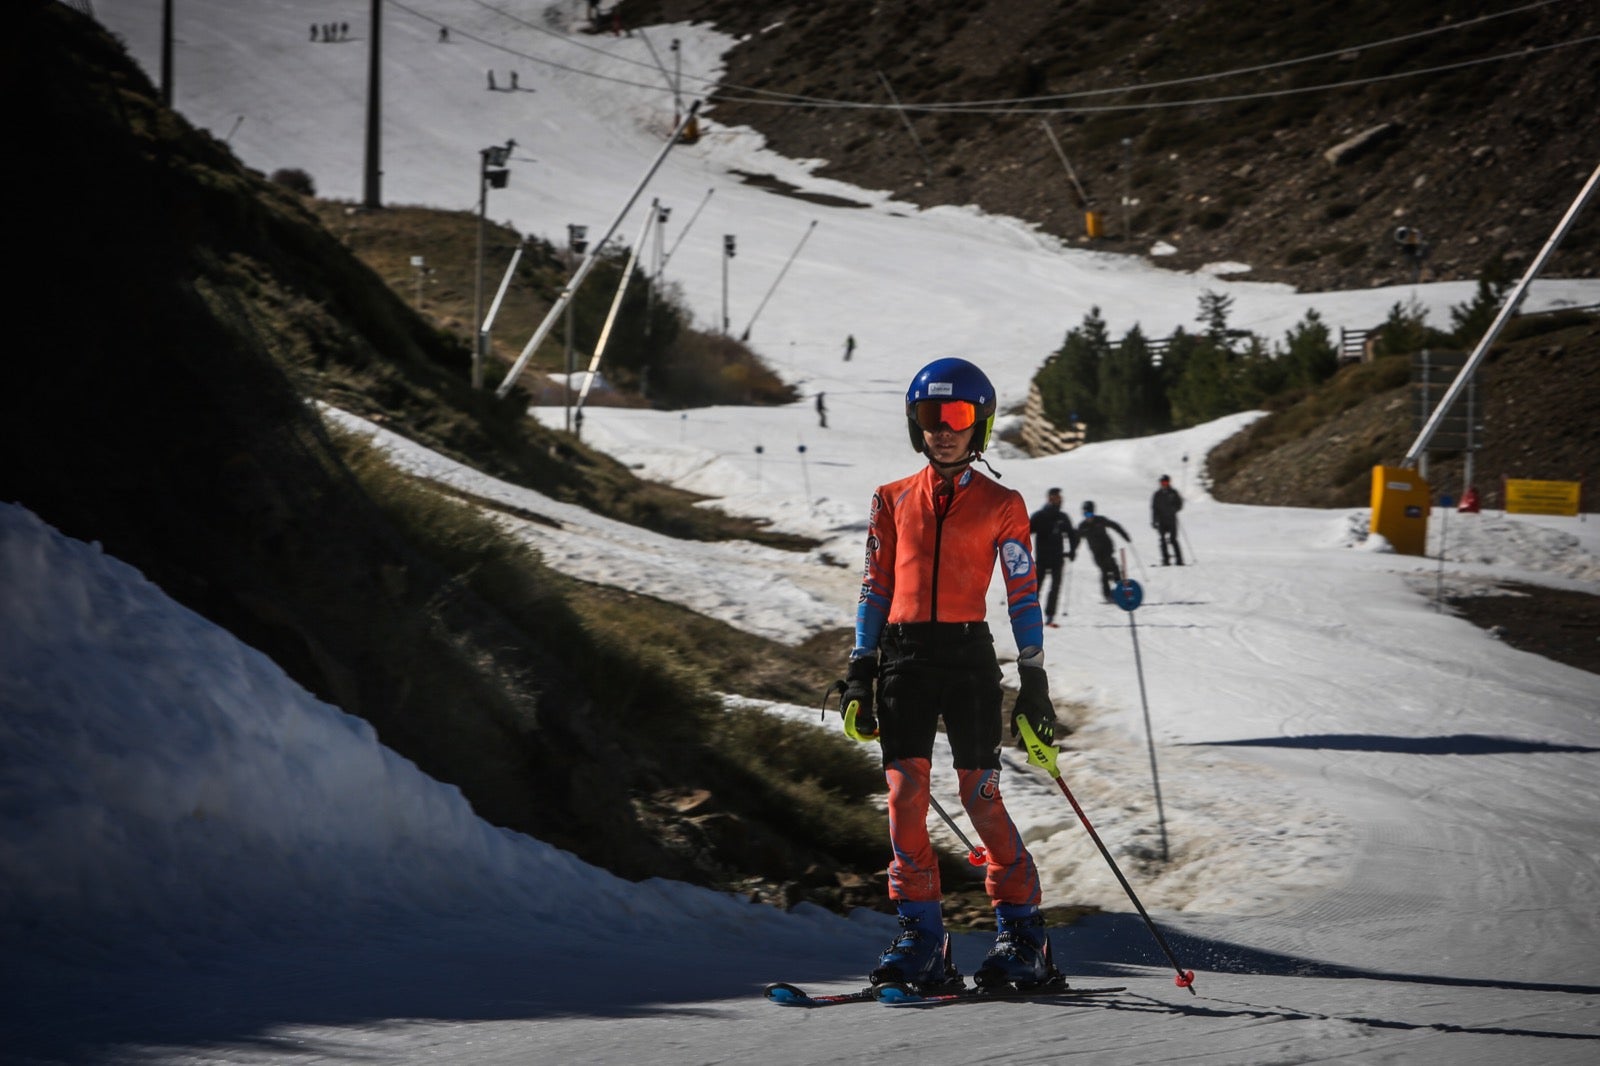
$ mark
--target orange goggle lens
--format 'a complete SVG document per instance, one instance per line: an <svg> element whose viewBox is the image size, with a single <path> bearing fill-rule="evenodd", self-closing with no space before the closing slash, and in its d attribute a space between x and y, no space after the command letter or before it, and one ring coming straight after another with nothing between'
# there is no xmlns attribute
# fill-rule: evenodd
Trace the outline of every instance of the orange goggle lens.
<svg viewBox="0 0 1600 1066"><path fill-rule="evenodd" d="M918 426L925 431L935 431L942 425L958 432L967 429L975 423L977 415L975 405L965 400L925 400L914 404L915 418Z"/></svg>

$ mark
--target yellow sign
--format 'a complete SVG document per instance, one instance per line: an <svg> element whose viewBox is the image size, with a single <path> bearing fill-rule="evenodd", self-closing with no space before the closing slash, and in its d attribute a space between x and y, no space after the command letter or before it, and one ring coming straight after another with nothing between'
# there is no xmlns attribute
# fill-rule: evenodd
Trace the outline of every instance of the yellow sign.
<svg viewBox="0 0 1600 1066"><path fill-rule="evenodd" d="M1373 468L1371 499L1370 531L1386 538L1398 554L1425 555L1428 516L1430 509L1430 487L1414 469L1378 465Z"/></svg>
<svg viewBox="0 0 1600 1066"><path fill-rule="evenodd" d="M1525 479L1505 479L1505 509L1507 513L1556 515L1575 516L1580 512L1581 482Z"/></svg>

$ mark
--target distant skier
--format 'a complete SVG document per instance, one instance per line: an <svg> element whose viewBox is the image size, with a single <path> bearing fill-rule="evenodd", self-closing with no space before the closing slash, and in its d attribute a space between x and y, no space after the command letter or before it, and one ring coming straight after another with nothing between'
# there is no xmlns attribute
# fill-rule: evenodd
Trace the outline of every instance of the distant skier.
<svg viewBox="0 0 1600 1066"><path fill-rule="evenodd" d="M847 336L843 360L850 361L856 347L856 342L853 334Z"/></svg>
<svg viewBox="0 0 1600 1066"><path fill-rule="evenodd" d="M1151 504L1152 526L1158 533L1161 555L1161 566L1169 565L1169 544L1171 557L1179 567L1184 565L1178 531L1178 512L1183 508L1183 500L1177 490L1171 487L1170 476L1162 475L1159 481L1160 487L1153 493Z"/></svg>
<svg viewBox="0 0 1600 1066"><path fill-rule="evenodd" d="M1060 488L1049 488L1046 504L1030 516L1030 526L1033 537L1035 561L1039 572L1041 587L1047 575L1050 580L1049 592L1044 607L1045 626L1054 628L1063 568L1064 549L1063 542L1064 538L1069 546L1065 551L1065 559L1074 560L1079 543L1079 535L1070 518L1061 510L1062 494Z"/></svg>
<svg viewBox="0 0 1600 1066"><path fill-rule="evenodd" d="M819 419L820 428L827 428L827 410L824 397L825 393L819 392L816 397L815 404L815 409Z"/></svg>
<svg viewBox="0 0 1600 1066"><path fill-rule="evenodd" d="M1094 501L1085 501L1082 505L1083 519L1077 528L1081 541L1087 544L1100 571L1103 599L1108 603L1114 602L1112 592L1122 581L1122 574L1114 556L1114 550L1109 531L1114 529L1126 542L1130 542L1129 536L1120 524L1104 516L1095 513Z"/></svg>

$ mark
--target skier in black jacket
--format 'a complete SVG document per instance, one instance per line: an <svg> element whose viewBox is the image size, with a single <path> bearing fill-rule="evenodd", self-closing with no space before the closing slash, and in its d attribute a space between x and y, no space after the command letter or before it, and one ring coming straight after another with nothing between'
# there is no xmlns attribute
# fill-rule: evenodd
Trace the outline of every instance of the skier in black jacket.
<svg viewBox="0 0 1600 1066"><path fill-rule="evenodd" d="M1153 495L1151 503L1152 527L1157 530L1160 544L1162 566L1170 565L1169 559L1175 559L1176 565L1184 565L1178 534L1178 512L1183 508L1183 500L1177 490L1171 487L1170 476L1163 475L1160 479L1160 486Z"/></svg>
<svg viewBox="0 0 1600 1066"><path fill-rule="evenodd" d="M1125 542L1130 542L1129 536L1120 524L1102 515L1096 514L1094 501L1084 501L1082 506L1083 518L1078 527L1078 533L1082 542L1087 544L1100 571L1102 591L1105 602L1114 603L1112 593L1122 580L1121 571L1114 557L1113 543L1109 531L1114 529Z"/></svg>
<svg viewBox="0 0 1600 1066"><path fill-rule="evenodd" d="M1079 536L1071 520L1061 509L1062 495L1060 488L1050 488L1047 493L1047 503L1030 516L1030 524L1034 545L1034 557L1041 587L1047 575L1050 579L1049 592L1044 606L1045 622L1048 627L1054 627L1063 568L1063 537L1067 541L1066 560L1074 560L1079 543Z"/></svg>

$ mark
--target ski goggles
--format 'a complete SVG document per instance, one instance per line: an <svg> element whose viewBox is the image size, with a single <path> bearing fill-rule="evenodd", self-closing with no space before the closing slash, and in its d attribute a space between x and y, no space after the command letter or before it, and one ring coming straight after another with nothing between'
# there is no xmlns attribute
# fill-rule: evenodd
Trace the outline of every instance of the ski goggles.
<svg viewBox="0 0 1600 1066"><path fill-rule="evenodd" d="M922 430L932 432L943 426L959 433L975 424L978 411L973 403L963 400L924 400L915 403L913 409L915 422Z"/></svg>

